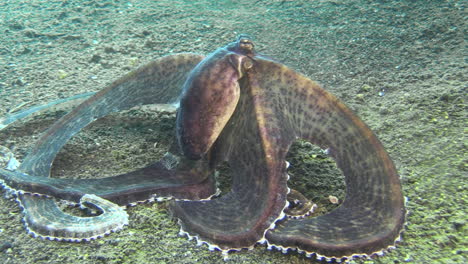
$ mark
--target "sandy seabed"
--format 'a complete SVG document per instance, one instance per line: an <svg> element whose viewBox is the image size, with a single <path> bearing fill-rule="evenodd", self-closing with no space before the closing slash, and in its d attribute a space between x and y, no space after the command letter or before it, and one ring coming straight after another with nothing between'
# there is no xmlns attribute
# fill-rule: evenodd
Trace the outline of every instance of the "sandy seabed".
<svg viewBox="0 0 468 264"><path fill-rule="evenodd" d="M81 93L100 90L117 78L141 65L164 55L182 52L208 53L230 42L241 32L254 36L257 50L316 80L350 106L376 133L395 162L400 174L409 212L407 228L397 249L378 259L355 262L362 263L466 263L467 249L467 128L465 43L466 27L463 1L265 1L174 1L170 0L84 1L9 0L0 2L0 116L28 107ZM178 226L171 218L164 203L155 203L129 208L130 225L122 231L88 243L69 243L45 241L31 238L26 232L21 221L21 212L14 200L8 197L0 200L0 263L223 263L220 252L211 252L178 235ZM173 116L135 113L129 116L111 117L95 124L75 138L63 149L54 165L53 175L58 176L110 175L147 164L165 153L163 145L171 140ZM48 127L60 113L49 113L2 131L0 135L0 144L13 149L20 159L42 130ZM314 261L294 252L286 254L268 251L260 245L251 251L243 251L229 255L232 263L314 263ZM327 190L331 195L341 190Z"/></svg>

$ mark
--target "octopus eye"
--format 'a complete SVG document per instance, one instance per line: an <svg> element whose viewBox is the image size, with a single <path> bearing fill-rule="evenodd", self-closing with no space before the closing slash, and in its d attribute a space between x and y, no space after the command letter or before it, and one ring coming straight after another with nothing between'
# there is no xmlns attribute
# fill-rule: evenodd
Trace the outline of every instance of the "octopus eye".
<svg viewBox="0 0 468 264"><path fill-rule="evenodd" d="M253 63L252 60L248 59L245 59L243 62L243 66L244 70L248 70L252 68L253 67Z"/></svg>

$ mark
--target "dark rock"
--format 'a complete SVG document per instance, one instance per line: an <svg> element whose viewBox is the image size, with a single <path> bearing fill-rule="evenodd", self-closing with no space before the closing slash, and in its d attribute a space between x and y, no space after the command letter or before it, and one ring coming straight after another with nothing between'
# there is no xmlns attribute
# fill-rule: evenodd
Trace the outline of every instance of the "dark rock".
<svg viewBox="0 0 468 264"><path fill-rule="evenodd" d="M6 250L13 247L13 244L9 242L3 242L2 244L1 242L0 248L0 252L6 252Z"/></svg>

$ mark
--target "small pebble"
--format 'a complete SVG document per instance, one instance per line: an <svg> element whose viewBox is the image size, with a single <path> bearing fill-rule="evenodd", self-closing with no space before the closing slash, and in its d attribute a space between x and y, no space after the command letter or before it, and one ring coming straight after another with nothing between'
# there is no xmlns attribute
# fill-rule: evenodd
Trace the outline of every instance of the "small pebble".
<svg viewBox="0 0 468 264"><path fill-rule="evenodd" d="M366 92L370 91L372 88L370 85L366 84L365 84L361 87L361 91Z"/></svg>
<svg viewBox="0 0 468 264"><path fill-rule="evenodd" d="M339 199L335 196L331 195L330 194L328 198L330 202L330 203L334 204L338 204L339 203Z"/></svg>

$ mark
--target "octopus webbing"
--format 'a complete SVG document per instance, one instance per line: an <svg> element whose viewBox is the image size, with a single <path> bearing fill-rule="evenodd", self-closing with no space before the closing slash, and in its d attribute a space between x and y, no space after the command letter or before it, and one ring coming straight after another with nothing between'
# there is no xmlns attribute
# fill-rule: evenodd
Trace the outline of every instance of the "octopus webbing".
<svg viewBox="0 0 468 264"><path fill-rule="evenodd" d="M170 200L170 210L181 226L181 233L224 253L235 250L250 249L259 243L287 252L290 248L311 257L340 262L354 258L381 255L398 241L405 222L405 207L399 177L392 161L377 137L354 113L334 96L305 76L255 51L253 42L249 36L241 35L233 42L205 57L194 54L178 54L162 57L128 74L90 97L52 125L39 139L16 169L0 169L0 184L14 192L23 210L26 227L32 235L53 240L76 241L95 239L120 229L129 222L123 206L136 204L140 202ZM156 163L129 173L98 179L62 179L50 177L51 165L59 151L71 137L92 122L111 113L146 104L170 104L179 102L176 119L176 139L180 153L170 154ZM313 217L299 217L315 207L303 195L287 186L288 178L286 156L292 143L299 139L305 140L322 148L333 158L345 177L346 197L340 206L324 215ZM218 165L225 162L229 165L232 181L230 192L217 196L215 172ZM67 214L58 207L56 199L77 203L101 213L91 217L80 217ZM291 209L289 205L294 203L296 208Z"/></svg>

